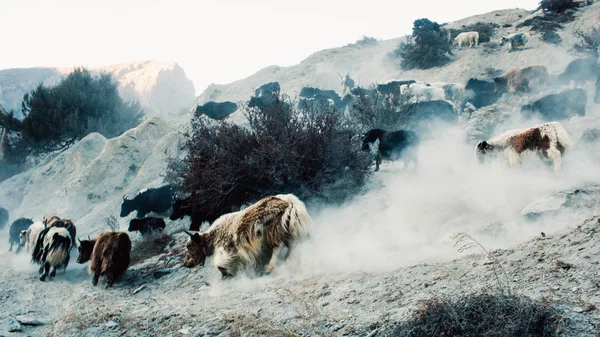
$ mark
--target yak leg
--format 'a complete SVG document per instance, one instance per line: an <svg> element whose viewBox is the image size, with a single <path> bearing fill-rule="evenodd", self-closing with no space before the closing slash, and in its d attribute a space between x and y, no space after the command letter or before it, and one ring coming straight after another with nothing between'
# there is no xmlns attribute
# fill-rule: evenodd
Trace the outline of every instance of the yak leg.
<svg viewBox="0 0 600 337"><path fill-rule="evenodd" d="M284 258L286 260L288 259L291 253L292 249L292 244L288 244L286 245L288 249Z"/></svg>
<svg viewBox="0 0 600 337"><path fill-rule="evenodd" d="M40 274L42 274L44 270L44 264L43 264L41 265L40 266L38 272Z"/></svg>
<svg viewBox="0 0 600 337"><path fill-rule="evenodd" d="M375 159L376 163L376 167L375 172L379 171L379 169L381 161L381 154L378 152Z"/></svg>
<svg viewBox="0 0 600 337"><path fill-rule="evenodd" d="M108 288L113 286L115 279L114 275L111 271L107 271L105 275L106 281L105 288Z"/></svg>
<svg viewBox="0 0 600 337"><path fill-rule="evenodd" d="M48 275L48 273L50 269L50 264L48 262L44 262L43 268L44 268L43 274L41 275L40 279L41 281L45 281Z"/></svg>
<svg viewBox="0 0 600 337"><path fill-rule="evenodd" d="M55 265L52 269L52 271L49 276L51 280L53 278L54 278L56 274L57 268Z"/></svg>
<svg viewBox="0 0 600 337"><path fill-rule="evenodd" d="M95 286L99 283L98 282L100 275L100 270L96 270L95 272L94 270L94 274L92 282L93 286Z"/></svg>
<svg viewBox="0 0 600 337"><path fill-rule="evenodd" d="M562 167L562 160L560 151L556 149L549 149L547 152L547 156L553 161L554 167L554 174L558 176L559 173Z"/></svg>
<svg viewBox="0 0 600 337"><path fill-rule="evenodd" d="M274 269L277 263L277 261L282 249L282 245L278 246L273 249L271 258L269 264L266 266L265 271L266 274L270 274Z"/></svg>
<svg viewBox="0 0 600 337"><path fill-rule="evenodd" d="M15 243L11 242L10 243L9 252L12 252L13 244Z"/></svg>
<svg viewBox="0 0 600 337"><path fill-rule="evenodd" d="M17 252L17 254L21 251L22 247L19 242L18 244L17 242L16 254Z"/></svg>

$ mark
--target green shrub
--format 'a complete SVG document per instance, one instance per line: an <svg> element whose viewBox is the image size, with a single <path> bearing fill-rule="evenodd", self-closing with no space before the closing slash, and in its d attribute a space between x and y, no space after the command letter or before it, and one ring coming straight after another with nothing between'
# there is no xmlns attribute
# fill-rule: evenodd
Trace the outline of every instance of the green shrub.
<svg viewBox="0 0 600 337"><path fill-rule="evenodd" d="M448 32L440 27L437 22L433 22L427 19L419 19L414 22L413 33L414 42L409 40L405 42L401 42L393 53L394 56L402 58L400 65L404 70L417 69L427 69L447 64L452 59L447 55L451 54L451 41L448 40Z"/></svg>

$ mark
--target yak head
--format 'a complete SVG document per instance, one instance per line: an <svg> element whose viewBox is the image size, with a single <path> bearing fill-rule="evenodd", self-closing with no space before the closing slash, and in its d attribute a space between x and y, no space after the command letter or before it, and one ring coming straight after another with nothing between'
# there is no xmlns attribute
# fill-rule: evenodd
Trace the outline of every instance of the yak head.
<svg viewBox="0 0 600 337"><path fill-rule="evenodd" d="M139 231L143 228L144 224L144 219L131 219L129 224L128 231L131 232L135 231Z"/></svg>
<svg viewBox="0 0 600 337"><path fill-rule="evenodd" d="M378 140L381 141L381 137L385 134L385 131L380 129L372 129L365 134L363 138L362 146L362 150L365 151L370 151L371 149L370 144L371 144Z"/></svg>
<svg viewBox="0 0 600 337"><path fill-rule="evenodd" d="M121 206L121 210L120 217L124 217L128 215L133 211L135 210L135 199L131 200L127 199L124 195L123 198L123 200Z"/></svg>
<svg viewBox="0 0 600 337"><path fill-rule="evenodd" d="M185 231L190 237L186 245L187 252L184 261L184 266L190 268L200 265L200 266L204 266L205 262L207 256L212 255L211 245L208 239L205 234L193 233Z"/></svg>
<svg viewBox="0 0 600 337"><path fill-rule="evenodd" d="M25 244L27 240L27 232L26 230L22 230L19 234L19 238L20 244L21 246L25 246Z"/></svg>
<svg viewBox="0 0 600 337"><path fill-rule="evenodd" d="M494 150L494 146L490 144L486 141L481 141L483 142L479 142L476 146L476 157L480 163L484 162L488 153Z"/></svg>
<svg viewBox="0 0 600 337"><path fill-rule="evenodd" d="M174 203L172 207L172 212L169 218L172 220L183 219L186 214L188 214L187 210L191 207L185 203L187 203L187 200L183 199L175 199Z"/></svg>
<svg viewBox="0 0 600 337"><path fill-rule="evenodd" d="M78 250L78 257L76 261L76 262L81 264L86 262L90 260L96 241L96 240L83 240L78 239L79 243Z"/></svg>

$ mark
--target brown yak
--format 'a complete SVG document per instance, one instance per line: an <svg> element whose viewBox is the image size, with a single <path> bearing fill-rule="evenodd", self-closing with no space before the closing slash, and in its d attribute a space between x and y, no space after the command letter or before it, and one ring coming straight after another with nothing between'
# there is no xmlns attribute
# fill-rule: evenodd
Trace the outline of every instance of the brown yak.
<svg viewBox="0 0 600 337"><path fill-rule="evenodd" d="M312 227L312 220L306 209L305 204L292 194L265 197L242 211L226 214L217 219L206 232L199 234L186 232L190 237L186 246L187 252L184 262L184 266L191 267L198 265L203 265L207 256L215 255L214 263L220 271L223 277L232 276L240 269L251 268L269 273L274 269L279 255L285 245L288 249L286 259L297 241L309 237Z"/></svg>
<svg viewBox="0 0 600 337"><path fill-rule="evenodd" d="M115 280L124 274L128 267L130 262L131 242L129 236L123 232L106 232L99 235L97 239L89 240L79 240L79 255L76 262L81 264L91 260L89 267L89 273L93 275L92 285L96 286L101 275L104 275L106 280L105 288L112 287Z"/></svg>
<svg viewBox="0 0 600 337"><path fill-rule="evenodd" d="M511 93L520 92L527 93L533 90L538 89L549 82L549 76L547 68L541 65L536 65L523 68L511 68L503 75L494 79L496 86L496 91L510 91Z"/></svg>

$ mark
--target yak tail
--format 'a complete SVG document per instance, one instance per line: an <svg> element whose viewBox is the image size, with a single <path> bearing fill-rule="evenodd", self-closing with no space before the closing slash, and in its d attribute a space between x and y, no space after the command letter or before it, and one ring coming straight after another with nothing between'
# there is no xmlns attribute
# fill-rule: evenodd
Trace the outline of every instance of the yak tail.
<svg viewBox="0 0 600 337"><path fill-rule="evenodd" d="M277 195L276 197L287 201L291 204L285 211L282 218L287 220L283 224L293 239L309 238L312 230L312 219L309 214L304 203L292 194L288 194L284 195Z"/></svg>
<svg viewBox="0 0 600 337"><path fill-rule="evenodd" d="M562 125L560 123L556 122L552 122L548 123L548 125L554 132L556 136L557 143L563 148L565 149L571 147L573 143L569 135Z"/></svg>
<svg viewBox="0 0 600 337"><path fill-rule="evenodd" d="M50 246L47 253L46 257L46 261L52 266L61 266L66 269L67 265L66 264L67 260L69 257L69 253L71 249L71 237L65 236L55 233Z"/></svg>
<svg viewBox="0 0 600 337"><path fill-rule="evenodd" d="M44 251L44 239L46 235L50 228L51 227L47 227L39 233L37 240L35 241L35 245L33 250L32 255L31 263L41 264L42 262Z"/></svg>

